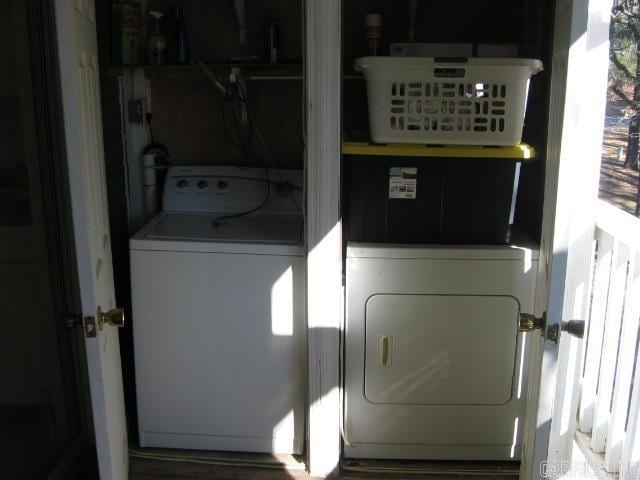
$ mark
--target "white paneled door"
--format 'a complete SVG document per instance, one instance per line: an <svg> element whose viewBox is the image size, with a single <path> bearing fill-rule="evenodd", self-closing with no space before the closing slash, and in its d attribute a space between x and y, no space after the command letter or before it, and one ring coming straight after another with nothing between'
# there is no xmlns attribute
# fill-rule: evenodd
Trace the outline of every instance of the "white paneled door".
<svg viewBox="0 0 640 480"><path fill-rule="evenodd" d="M599 174L609 61L609 23L612 0L557 0L556 5L551 73L551 93L548 135L543 229L536 314L546 311L547 325L554 329L571 320L587 320L592 288L599 288L599 279L592 280L593 245ZM538 345L542 361L538 376L529 391L533 392L525 427L525 451L521 471L521 479L561 478L571 470L572 450L576 425L584 344L583 339L558 331L559 339L554 339L553 330Z"/></svg>
<svg viewBox="0 0 640 480"><path fill-rule="evenodd" d="M86 337L86 349L100 478L104 480L125 480L128 476L127 438L117 325L122 319L114 305L114 287L110 241L101 120L98 54L97 50L94 0L55 0L56 25L66 148L73 219L77 265L85 330L90 330ZM104 325L99 329L100 312L112 313Z"/></svg>

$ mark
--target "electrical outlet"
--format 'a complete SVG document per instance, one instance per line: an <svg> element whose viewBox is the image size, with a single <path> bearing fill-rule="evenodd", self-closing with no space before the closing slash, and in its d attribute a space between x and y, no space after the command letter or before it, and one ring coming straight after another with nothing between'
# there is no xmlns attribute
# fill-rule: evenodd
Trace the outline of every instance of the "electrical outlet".
<svg viewBox="0 0 640 480"><path fill-rule="evenodd" d="M143 103L142 99L128 100L128 119L130 123L142 124L144 120L144 110Z"/></svg>

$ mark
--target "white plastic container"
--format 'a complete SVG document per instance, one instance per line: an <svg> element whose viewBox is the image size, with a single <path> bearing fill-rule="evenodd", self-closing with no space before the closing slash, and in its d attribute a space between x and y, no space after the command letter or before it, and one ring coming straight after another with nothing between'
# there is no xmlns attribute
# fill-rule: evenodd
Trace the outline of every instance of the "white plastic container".
<svg viewBox="0 0 640 480"><path fill-rule="evenodd" d="M363 72L367 83L370 127L372 140L377 143L463 144L472 145L516 145L521 140L528 87L530 77L543 69L542 62L534 59L506 59L470 58L463 62L438 62L433 58L403 57L364 57L356 59L355 70Z"/></svg>

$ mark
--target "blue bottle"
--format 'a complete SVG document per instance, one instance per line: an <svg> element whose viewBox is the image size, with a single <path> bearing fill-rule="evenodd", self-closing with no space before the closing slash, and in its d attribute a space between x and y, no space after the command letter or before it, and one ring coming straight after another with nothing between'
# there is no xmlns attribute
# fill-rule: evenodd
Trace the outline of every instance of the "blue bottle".
<svg viewBox="0 0 640 480"><path fill-rule="evenodd" d="M181 7L175 7L175 24L176 46L176 64L190 64L190 58L188 38L185 22L184 15Z"/></svg>

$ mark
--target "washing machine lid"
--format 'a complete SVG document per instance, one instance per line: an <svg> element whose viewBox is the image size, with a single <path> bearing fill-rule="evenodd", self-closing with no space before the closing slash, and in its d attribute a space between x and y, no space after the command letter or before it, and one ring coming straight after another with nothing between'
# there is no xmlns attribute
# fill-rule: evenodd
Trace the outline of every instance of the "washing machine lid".
<svg viewBox="0 0 640 480"><path fill-rule="evenodd" d="M303 217L296 215L281 215L253 214L216 221L223 214L207 213L165 212L158 215L134 236L130 242L130 249L191 251L210 252L266 254L297 255L304 255L303 238Z"/></svg>
<svg viewBox="0 0 640 480"><path fill-rule="evenodd" d="M517 350L519 302L512 296L442 295L407 295L379 294L371 296L366 303L364 369L365 396L369 402L379 404L448 405L501 405L507 403L520 390L513 385L516 366Z"/></svg>

